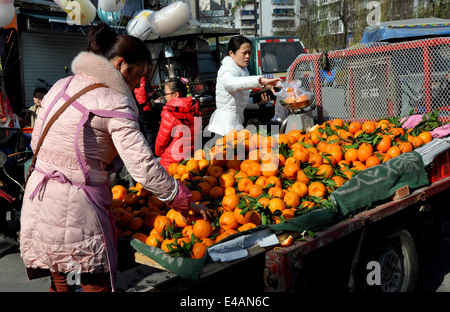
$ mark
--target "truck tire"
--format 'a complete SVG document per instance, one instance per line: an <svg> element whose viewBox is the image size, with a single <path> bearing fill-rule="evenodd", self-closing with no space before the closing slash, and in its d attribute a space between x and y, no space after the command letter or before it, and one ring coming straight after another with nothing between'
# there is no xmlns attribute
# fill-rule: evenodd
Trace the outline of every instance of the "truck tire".
<svg viewBox="0 0 450 312"><path fill-rule="evenodd" d="M409 230L405 227L396 226L387 230L377 231L364 240L359 260L356 291L371 292L411 292L415 290L418 282L418 256L414 240Z"/></svg>

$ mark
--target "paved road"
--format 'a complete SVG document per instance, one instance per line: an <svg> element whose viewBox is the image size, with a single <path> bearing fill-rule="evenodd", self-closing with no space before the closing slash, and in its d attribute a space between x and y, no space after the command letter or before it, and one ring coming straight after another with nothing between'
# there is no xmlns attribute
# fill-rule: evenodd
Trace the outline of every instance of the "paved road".
<svg viewBox="0 0 450 312"><path fill-rule="evenodd" d="M419 252L421 270L419 280L418 292L450 292L450 216L444 218L442 234L430 232ZM49 278L44 278L28 281L25 273L25 269L18 250L11 247L0 237L0 292L47 292L49 287ZM120 273L118 279L121 279Z"/></svg>

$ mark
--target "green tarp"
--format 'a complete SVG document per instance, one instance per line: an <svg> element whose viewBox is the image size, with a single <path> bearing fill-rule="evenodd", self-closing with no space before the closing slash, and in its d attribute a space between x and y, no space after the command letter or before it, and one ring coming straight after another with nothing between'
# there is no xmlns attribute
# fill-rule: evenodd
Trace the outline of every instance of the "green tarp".
<svg viewBox="0 0 450 312"><path fill-rule="evenodd" d="M225 243L241 235L246 235L264 228L269 228L273 231L288 231L301 232L307 230L315 232L325 229L347 218L350 214L359 212L370 208L373 204L386 199L393 195L396 190L406 185L413 189L429 183L421 155L413 151L403 154L377 166L364 170L333 192L331 196L335 201L336 207L330 210L324 208L311 211L295 218L282 223L260 226L252 230L234 234L224 239L221 243ZM130 242L136 250L152 259L170 271L188 280L197 280L206 261L206 256L200 260L180 257L174 258L164 253L161 249L149 246L135 239Z"/></svg>

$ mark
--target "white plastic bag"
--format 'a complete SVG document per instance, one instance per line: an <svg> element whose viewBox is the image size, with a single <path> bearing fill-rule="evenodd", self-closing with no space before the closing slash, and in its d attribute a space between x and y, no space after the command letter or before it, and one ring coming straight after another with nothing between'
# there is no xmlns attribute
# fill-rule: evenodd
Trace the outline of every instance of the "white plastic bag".
<svg viewBox="0 0 450 312"><path fill-rule="evenodd" d="M163 36L175 31L188 22L191 17L191 13L189 5L182 1L177 1L151 14L149 18L153 33L159 36Z"/></svg>
<svg viewBox="0 0 450 312"><path fill-rule="evenodd" d="M280 86L281 90L274 93L277 97L277 101L282 101L286 103L292 103L303 102L309 100L312 96L312 92L306 91L300 86L300 82L293 81L289 83L285 82L281 82Z"/></svg>

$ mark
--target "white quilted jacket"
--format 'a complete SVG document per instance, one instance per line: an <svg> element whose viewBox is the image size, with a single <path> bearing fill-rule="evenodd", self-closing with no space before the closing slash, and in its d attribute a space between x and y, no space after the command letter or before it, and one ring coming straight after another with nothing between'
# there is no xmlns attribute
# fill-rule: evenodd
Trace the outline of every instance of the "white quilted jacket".
<svg viewBox="0 0 450 312"><path fill-rule="evenodd" d="M242 68L236 64L234 60L230 56L226 56L222 61L222 65L218 72L216 87L216 109L211 117L207 130L214 133L224 136L233 129L243 129L244 117L244 110L249 103L249 94L251 89L261 87L258 81L259 76L249 76L247 68Z"/></svg>

